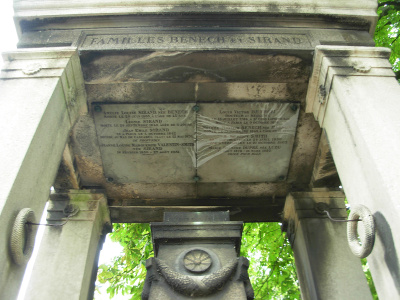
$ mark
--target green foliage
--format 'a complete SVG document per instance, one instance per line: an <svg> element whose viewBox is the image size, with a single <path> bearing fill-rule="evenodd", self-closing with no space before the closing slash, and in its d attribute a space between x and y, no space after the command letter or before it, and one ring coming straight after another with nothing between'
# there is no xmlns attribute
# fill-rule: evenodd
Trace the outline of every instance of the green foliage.
<svg viewBox="0 0 400 300"><path fill-rule="evenodd" d="M374 38L376 46L385 47L391 48L392 52L390 57L390 61L393 66L393 70L396 74L397 79L400 79L400 11L400 0L386 0L388 1L378 0L378 12L379 18L376 29Z"/></svg>
<svg viewBox="0 0 400 300"><path fill-rule="evenodd" d="M273 299L300 299L299 289L292 251L280 228L279 223L246 223L244 226L241 250L241 255L247 257L251 260L249 271L250 279L255 291L256 299L264 300ZM124 248L123 255L116 256L111 265L99 265L98 280L101 284L108 283L107 293L112 297L117 294L132 295L131 300L139 300L143 286L146 272L144 261L153 255L149 224L113 224L114 230L110 235L112 241L119 242Z"/></svg>
<svg viewBox="0 0 400 300"><path fill-rule="evenodd" d="M255 299L262 300L283 300L300 299L300 293L292 249L280 228L279 223L246 223L243 230L241 250L241 255L250 259L249 277L255 292ZM101 284L108 283L107 292L111 298L118 294L131 295L131 300L141 300L141 292L143 288L146 272L144 264L145 260L154 255L152 249L150 229L149 224L113 224L114 230L110 235L112 241L120 243L124 248L123 254L115 257L111 265L99 265L98 280ZM362 263L374 300L378 299L366 259Z"/></svg>
<svg viewBox="0 0 400 300"><path fill-rule="evenodd" d="M363 259L361 259L363 270L366 276L371 292L372 295L374 300L379 300L374 283L372 277L370 270L368 266L367 259L365 258Z"/></svg>
<svg viewBox="0 0 400 300"><path fill-rule="evenodd" d="M151 234L149 224L137 224L115 223L113 226L113 231L110 235L112 241L120 243L124 249L123 254L115 257L111 265L100 264L98 274L98 281L103 284L107 282L109 283L107 291L111 299L115 294L132 295L131 300L140 300L146 274L145 260L154 255L151 240Z"/></svg>
<svg viewBox="0 0 400 300"><path fill-rule="evenodd" d="M294 259L292 250L289 243L282 232L278 223L246 223L243 231L241 251L241 255L250 259L249 277L255 292L255 299L265 300L272 299L276 300L281 299L300 299L300 295L296 271L294 264Z"/></svg>

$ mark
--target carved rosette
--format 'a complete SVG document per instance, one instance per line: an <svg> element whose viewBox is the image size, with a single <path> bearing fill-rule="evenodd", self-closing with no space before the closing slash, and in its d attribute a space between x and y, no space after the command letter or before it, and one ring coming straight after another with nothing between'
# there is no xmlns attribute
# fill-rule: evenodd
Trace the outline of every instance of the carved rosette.
<svg viewBox="0 0 400 300"><path fill-rule="evenodd" d="M202 273L206 271L210 268L212 264L212 260L210 255L205 251L200 249L195 249L190 251L184 256L183 260L183 264L186 269L191 272L198 273Z"/></svg>

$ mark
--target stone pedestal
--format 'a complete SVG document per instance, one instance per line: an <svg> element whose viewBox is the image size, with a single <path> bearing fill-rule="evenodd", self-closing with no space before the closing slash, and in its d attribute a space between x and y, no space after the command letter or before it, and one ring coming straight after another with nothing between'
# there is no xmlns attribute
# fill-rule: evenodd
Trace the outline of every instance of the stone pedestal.
<svg viewBox="0 0 400 300"><path fill-rule="evenodd" d="M152 234L155 256L146 262L147 274L144 291L141 299L148 300L164 299L162 300L183 299L221 299L232 300L253 299L254 295L247 273L248 261L245 257L239 257L242 226L242 222L229 222L229 212L212 212L182 213L165 213L164 222L156 223L151 223Z"/></svg>
<svg viewBox="0 0 400 300"><path fill-rule="evenodd" d="M296 267L301 289L302 299L317 300L372 299L370 291L359 259L353 255L347 243L346 232L346 223L330 221L326 214L316 212L325 209L329 211L332 217L342 219L347 217L344 201L344 195L340 192L311 192L307 193L292 193L287 198L284 211L284 218L287 225L287 233L294 252Z"/></svg>
<svg viewBox="0 0 400 300"><path fill-rule="evenodd" d="M106 199L103 194L86 191L70 191L69 193L52 195L47 220L50 224L66 224L61 226L47 226L45 231L33 269L31 279L28 286L25 298L33 300L42 299L87 300L90 292L93 292L93 286L97 273L97 255L105 234L111 231L111 224ZM66 220L64 213L66 205L72 205L73 209L79 208L77 214Z"/></svg>
<svg viewBox="0 0 400 300"><path fill-rule="evenodd" d="M399 219L400 211L399 201L400 187L398 183L400 176L399 160L400 154L400 100L400 86L395 78L388 60L390 50L385 48L320 46L316 50L313 73L307 97L307 111L312 112L326 133L337 169L348 200L351 205L362 204L369 208L374 216L377 230L374 249L369 257L368 261L378 294L381 299L392 299L400 296L400 264L399 260L400 248L400 223Z"/></svg>
<svg viewBox="0 0 400 300"><path fill-rule="evenodd" d="M12 261L9 249L9 243L12 227L18 212L24 208L30 208L35 212L36 219L40 219L45 204L48 199L50 188L54 181L70 129L75 122L78 115L86 110L86 100L81 69L76 49L72 48L54 48L50 49L39 49L21 50L3 54L5 62L0 77L0 110L2 114L0 121L0 138L1 150L0 167L1 171L0 180L0 244L0 299L12 299L16 298L25 268L25 266L18 266Z"/></svg>

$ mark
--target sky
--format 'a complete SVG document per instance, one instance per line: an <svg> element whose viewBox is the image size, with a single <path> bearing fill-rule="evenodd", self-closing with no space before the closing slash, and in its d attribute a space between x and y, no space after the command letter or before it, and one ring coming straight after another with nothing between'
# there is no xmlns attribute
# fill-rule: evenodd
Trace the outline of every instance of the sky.
<svg viewBox="0 0 400 300"><path fill-rule="evenodd" d="M16 47L18 39L13 20L13 15L12 0L3 0L0 4L0 52L2 53L8 51L16 50ZM122 247L117 243L112 243L108 236L107 238L100 255L99 264L110 263L114 257L118 255L122 252ZM35 244L35 250L30 261L27 268L26 277L29 278L32 268L34 259L37 254L38 249L37 245L39 245L43 232L44 227L41 227L38 232ZM107 286L103 286L100 290L101 294L96 293L95 300L105 300L109 299L106 289ZM25 294L24 289L26 289L27 280L24 280L18 300L22 300ZM112 300L124 300L131 298L127 296L117 295ZM3 66L3 60L0 58L0 66ZM42 218L41 223L45 223L45 218Z"/></svg>
<svg viewBox="0 0 400 300"><path fill-rule="evenodd" d="M17 40L17 36L12 16L13 16L12 0L3 0L0 5L0 26L1 30L0 49L1 52L16 49Z"/></svg>

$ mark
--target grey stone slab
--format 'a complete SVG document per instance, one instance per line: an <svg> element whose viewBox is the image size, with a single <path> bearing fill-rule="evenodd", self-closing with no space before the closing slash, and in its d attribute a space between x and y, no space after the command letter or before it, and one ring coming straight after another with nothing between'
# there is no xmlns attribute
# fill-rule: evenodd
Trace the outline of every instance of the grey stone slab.
<svg viewBox="0 0 400 300"><path fill-rule="evenodd" d="M195 101L196 87L196 83L179 83L157 82L117 82L119 83L105 84L87 84L86 89L88 97L88 103L97 102L108 102L145 103L172 103L193 102Z"/></svg>
<svg viewBox="0 0 400 300"><path fill-rule="evenodd" d="M287 175L292 150L298 115L298 104L286 103L229 103L219 104L213 103L200 105L200 111L197 117L197 173L200 177L202 182L263 182L284 180Z"/></svg>
<svg viewBox="0 0 400 300"><path fill-rule="evenodd" d="M140 182L145 183L157 183L192 182L195 175L195 151L194 144L195 114L193 110L193 104L99 104L94 107L94 116L97 134L99 142L105 175L109 182L122 183Z"/></svg>
<svg viewBox="0 0 400 300"><path fill-rule="evenodd" d="M276 52L272 53L268 50L249 51L245 50L235 51L146 51L127 51L81 51L81 60L86 84L106 84L111 87L111 84L148 82L177 83L233 82L294 83L305 83L309 81L311 58L311 51L307 51L309 58L300 58L299 51L293 50L292 54ZM114 92L124 97L127 93Z"/></svg>
<svg viewBox="0 0 400 300"><path fill-rule="evenodd" d="M286 180L298 118L299 105L292 103L275 103L265 102L263 103L224 103L200 104L200 110L197 116L197 172L201 182L270 182Z"/></svg>
<svg viewBox="0 0 400 300"><path fill-rule="evenodd" d="M108 181L118 184L137 183L192 183L195 179L205 183L232 182L274 182L286 180L298 118L299 104L293 103L251 102L241 103L201 103L197 105L199 111L195 113L193 103L171 104L94 104L93 110L100 150L103 162L104 174Z"/></svg>
<svg viewBox="0 0 400 300"><path fill-rule="evenodd" d="M147 49L181 50L202 49L303 49L311 49L311 42L306 34L282 33L266 33L262 34L256 33L250 33L208 32L178 32L169 33L146 33L124 34L87 34L81 43L80 50L104 50Z"/></svg>
<svg viewBox="0 0 400 300"><path fill-rule="evenodd" d="M229 211L218 211L216 212L210 211L206 212L165 212L164 215L164 222L211 222L226 221L230 221L229 215Z"/></svg>

